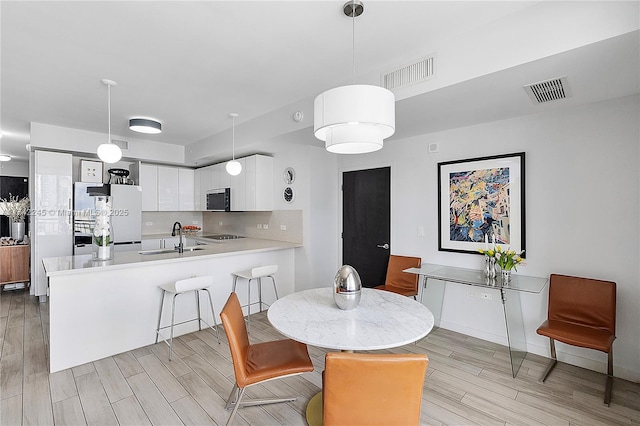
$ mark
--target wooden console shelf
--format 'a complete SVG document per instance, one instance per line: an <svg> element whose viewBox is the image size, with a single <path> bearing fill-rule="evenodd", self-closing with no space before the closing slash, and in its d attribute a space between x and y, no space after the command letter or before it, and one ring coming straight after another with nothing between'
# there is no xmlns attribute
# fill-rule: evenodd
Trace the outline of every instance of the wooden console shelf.
<svg viewBox="0 0 640 426"><path fill-rule="evenodd" d="M30 283L30 273L29 268L30 256L29 245L12 245L10 246L0 246L0 287L1 287L7 284L20 283Z"/></svg>

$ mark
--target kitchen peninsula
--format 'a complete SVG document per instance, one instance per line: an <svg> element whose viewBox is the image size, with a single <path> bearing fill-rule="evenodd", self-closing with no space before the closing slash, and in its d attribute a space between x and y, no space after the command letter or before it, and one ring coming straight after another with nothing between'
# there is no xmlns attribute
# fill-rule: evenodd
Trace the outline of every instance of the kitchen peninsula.
<svg viewBox="0 0 640 426"><path fill-rule="evenodd" d="M50 319L49 329L50 343L50 373L55 372L154 343L162 293L158 285L190 277L212 275L216 283L211 289L218 324L221 324L218 315L231 292L233 272L267 264L278 264L279 268L276 277L280 296L294 292L294 268L295 248L302 244L251 238L242 238L186 248L183 254L176 251L132 252L115 253L113 260L104 262L92 261L91 255L67 256L42 259L49 282ZM176 324L197 317L196 298L185 295L176 299ZM197 330L197 321L175 327L176 336ZM269 303L276 299L266 286L262 299ZM237 290L242 301L246 299L246 285L239 285ZM207 309L203 309L203 316L208 323L213 322ZM170 305L166 303L163 318L170 318Z"/></svg>

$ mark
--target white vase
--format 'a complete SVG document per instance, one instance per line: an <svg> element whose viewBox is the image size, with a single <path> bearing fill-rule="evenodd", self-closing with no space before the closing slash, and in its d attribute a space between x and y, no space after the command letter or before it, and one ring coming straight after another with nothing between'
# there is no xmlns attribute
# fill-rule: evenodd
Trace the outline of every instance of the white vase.
<svg viewBox="0 0 640 426"><path fill-rule="evenodd" d="M98 246L96 251L95 254L95 260L108 260L112 259L111 252L111 246Z"/></svg>

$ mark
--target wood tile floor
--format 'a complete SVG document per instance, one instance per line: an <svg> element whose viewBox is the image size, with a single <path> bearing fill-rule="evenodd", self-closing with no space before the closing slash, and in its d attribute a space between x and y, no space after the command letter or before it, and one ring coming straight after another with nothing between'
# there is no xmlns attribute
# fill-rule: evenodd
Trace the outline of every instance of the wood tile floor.
<svg viewBox="0 0 640 426"><path fill-rule="evenodd" d="M226 339L219 344L210 330L185 335L175 340L174 360L169 362L164 344L149 346L53 374L48 374L48 306L21 291L0 293L0 425L114 425L198 425L225 424L228 415L223 406L233 384L233 370ZM505 347L438 328L422 342L397 348L391 352L425 352L430 358L424 389L421 424L446 425L640 425L640 384L615 378L611 407L602 405L605 375L560 363L544 384L537 382L547 360L538 356L528 356L515 379L511 377L507 351ZM296 402L240 409L235 424L264 425L305 425L304 413L307 401L320 389L325 350L309 347L316 370L311 373L252 387L248 393L255 397L273 395L301 395ZM264 312L252 316L251 341L273 340L281 337L270 325Z"/></svg>

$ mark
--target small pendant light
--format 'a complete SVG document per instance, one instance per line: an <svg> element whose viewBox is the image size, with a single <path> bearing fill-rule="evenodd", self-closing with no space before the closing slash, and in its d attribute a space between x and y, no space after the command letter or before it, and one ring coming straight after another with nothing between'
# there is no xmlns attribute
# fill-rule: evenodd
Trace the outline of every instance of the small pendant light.
<svg viewBox="0 0 640 426"><path fill-rule="evenodd" d="M226 170L229 175L236 176L240 174L242 170L242 164L235 160L235 119L239 115L236 113L229 113L229 115L232 119L232 160L226 164Z"/></svg>
<svg viewBox="0 0 640 426"><path fill-rule="evenodd" d="M110 91L110 87L118 84L114 81L106 79L102 79L101 82L107 86L108 96L108 142L100 145L97 150L97 154L100 159L101 160L106 163L115 163L119 161L122 156L122 152L119 146L112 143L111 134L111 116Z"/></svg>

